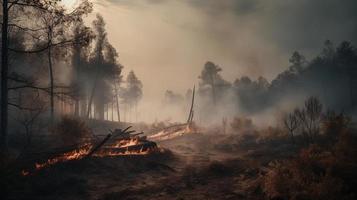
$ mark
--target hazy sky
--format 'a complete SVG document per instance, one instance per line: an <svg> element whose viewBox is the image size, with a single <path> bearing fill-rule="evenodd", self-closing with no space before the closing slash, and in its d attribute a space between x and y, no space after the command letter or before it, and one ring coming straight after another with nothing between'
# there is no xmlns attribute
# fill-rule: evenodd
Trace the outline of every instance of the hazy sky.
<svg viewBox="0 0 357 200"><path fill-rule="evenodd" d="M329 39L337 43L343 40L349 40L356 44L357 39L357 0L351 0L95 0L94 12L100 12L106 20L109 40L117 49L120 55L120 61L125 67L124 74L133 69L143 82L145 99L157 100L162 99L165 89L172 89L182 93L198 81L198 77L204 63L209 60L214 62L223 68L223 76L230 81L243 75L255 77L262 75L270 80L287 67L289 57L295 49L309 57L319 52L324 40Z"/></svg>

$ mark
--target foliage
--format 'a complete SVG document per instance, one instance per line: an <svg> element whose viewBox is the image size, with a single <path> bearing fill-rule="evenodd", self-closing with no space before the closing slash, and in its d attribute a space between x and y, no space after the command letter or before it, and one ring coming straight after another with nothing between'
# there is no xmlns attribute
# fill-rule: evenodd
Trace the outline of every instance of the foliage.
<svg viewBox="0 0 357 200"><path fill-rule="evenodd" d="M126 87L127 88L123 89L122 94L123 102L128 105L130 106L137 105L138 101L142 98L143 93L142 92L143 85L142 83L135 74L134 71L130 71L126 79Z"/></svg>
<svg viewBox="0 0 357 200"><path fill-rule="evenodd" d="M312 96L305 100L304 107L302 108L296 108L293 112L286 114L283 118L283 122L285 127L288 131L294 143L294 132L299 129L304 138L306 143L310 143L314 141L318 136L320 132L320 124L322 117L322 109L323 105L318 98Z"/></svg>
<svg viewBox="0 0 357 200"><path fill-rule="evenodd" d="M251 113L263 111L269 107L277 105L287 99L293 99L299 96L318 96L321 103L323 103L326 107L337 110L342 110L348 108L353 108L357 103L354 91L356 87L352 80L356 76L355 69L357 62L357 49L349 42L345 41L335 47L331 41L327 40L324 44L321 53L311 60L308 61L301 53L294 51L289 61L291 64L287 69L279 74L269 83L264 77L259 77L256 81L246 76L239 77L231 84L223 79L220 72L224 69L212 62L207 62L204 66L199 77L200 81L199 95L213 103L221 103L223 106L225 102L223 97L230 97L226 94L234 94L232 103L239 107L240 111Z"/></svg>
<svg viewBox="0 0 357 200"><path fill-rule="evenodd" d="M86 136L87 137L90 136L90 130L87 126L85 122L77 118L69 116L63 116L61 120L56 126L55 128L55 132L61 139L64 144L77 144L84 140Z"/></svg>
<svg viewBox="0 0 357 200"><path fill-rule="evenodd" d="M208 95L212 101L214 105L223 97L225 91L231 87L231 85L228 81L224 80L220 74L218 73L222 71L220 67L212 62L208 61L209 62L206 62L200 76L199 77L200 81L199 88L199 93L201 93L201 95Z"/></svg>
<svg viewBox="0 0 357 200"><path fill-rule="evenodd" d="M323 115L322 120L322 134L324 134L329 142L330 143L335 143L341 133L344 133L348 131L348 129L351 119L343 113L338 114L334 111L330 111L330 110Z"/></svg>
<svg viewBox="0 0 357 200"><path fill-rule="evenodd" d="M335 166L340 164L337 157L333 156L330 152L327 152L315 145L313 145L305 149L304 148L296 159L279 162L271 163L268 171L264 179L263 188L265 193L269 199L319 199L323 200L328 199L353 199L354 197L352 191L347 188L343 178L334 174L333 169Z"/></svg>
<svg viewBox="0 0 357 200"><path fill-rule="evenodd" d="M354 169L357 164L357 160L355 155L357 151L356 147L357 139L355 135L349 133L347 126L349 119L344 115L329 111L323 118L323 135L310 146L302 149L297 157L291 159L280 161L276 161L271 163L266 174L262 185L265 195L270 199L355 199L355 181L357 174Z"/></svg>
<svg viewBox="0 0 357 200"><path fill-rule="evenodd" d="M285 115L283 119L285 128L290 132L288 133L292 136L291 137L294 144L294 131L298 128L299 124L299 121L297 115L295 115L296 112L292 113L290 113Z"/></svg>

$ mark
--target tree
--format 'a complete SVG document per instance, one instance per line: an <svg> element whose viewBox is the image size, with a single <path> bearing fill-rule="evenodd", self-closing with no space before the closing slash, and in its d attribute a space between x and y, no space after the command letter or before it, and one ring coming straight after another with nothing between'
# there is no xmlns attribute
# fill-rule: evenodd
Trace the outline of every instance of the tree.
<svg viewBox="0 0 357 200"><path fill-rule="evenodd" d="M107 38L107 34L105 28L105 21L101 15L97 14L97 18L93 22L93 27L96 38L94 47L90 61L90 66L89 74L92 86L90 90L88 103L87 116L89 118L91 112L92 104L93 104L95 108L96 118L103 120L105 111L105 104L112 102L114 96L116 84L121 80L120 75L123 67L118 61L118 54L116 50L109 42ZM114 85L114 91L112 88ZM101 90L97 90L98 87Z"/></svg>
<svg viewBox="0 0 357 200"><path fill-rule="evenodd" d="M288 130L291 137L293 143L295 143L294 136L294 131L298 128L299 124L298 117L297 119L296 112L293 113L290 113L285 115L283 119L284 123L285 126L287 130Z"/></svg>
<svg viewBox="0 0 357 200"><path fill-rule="evenodd" d="M305 108L300 109L296 109L294 113L297 117L301 126L303 134L304 135L307 142L313 142L319 132L322 109L323 108L322 104L318 98L312 96L305 100L304 107Z"/></svg>
<svg viewBox="0 0 357 200"><path fill-rule="evenodd" d="M25 8L32 7L30 8L48 9L48 4L39 0L18 0L9 2L8 0L2 0L2 27L1 36L2 40L1 49L1 100L0 131L1 131L0 138L0 154L3 154L6 150L7 137L8 129L8 104L9 106L8 98L9 61L9 52L10 48L9 47L9 26L14 27L20 29L24 31L38 31L33 29L24 27L14 23L13 24L9 24L10 11L13 10L19 11L23 14L25 14Z"/></svg>
<svg viewBox="0 0 357 200"><path fill-rule="evenodd" d="M98 79L100 79L101 73L100 75L101 71L100 68L103 63L104 58L103 53L104 46L107 40L107 34L105 28L105 23L103 18L101 15L97 14L96 18L97 19L93 21L93 26L96 37L96 42L94 50L93 57L91 61L95 68L93 85L90 94L87 112L88 119L91 112L92 104L95 93L98 83ZM104 107L103 109L103 116L104 114Z"/></svg>
<svg viewBox="0 0 357 200"><path fill-rule="evenodd" d="M8 128L8 92L7 88L8 70L8 10L9 12L8 4L8 0L3 0L2 7L3 14L2 27L2 36L1 57L1 114L0 119L1 117L0 129L1 133L0 146L0 153L3 154L6 150L6 144Z"/></svg>
<svg viewBox="0 0 357 200"><path fill-rule="evenodd" d="M87 43L88 39L83 37L90 37L90 35L86 33L81 32L76 35L75 34L75 38L67 38L65 34L65 29L73 23L75 22L82 21L81 16L90 12L92 8L90 4L83 4L74 11L68 14L67 14L65 9L63 7L53 3L51 9L41 10L39 12L42 23L44 27L45 41L48 45L47 54L49 74L50 86L50 105L51 121L55 120L54 119L54 85L53 58L53 52L57 46L53 45L60 42L64 44L77 42L76 46L77 45L81 45L83 43ZM55 50L64 50L58 48ZM87 32L89 30L83 30Z"/></svg>
<svg viewBox="0 0 357 200"><path fill-rule="evenodd" d="M309 133L311 137L316 137L319 132L320 120L321 115L323 106L322 105L322 104L318 98L311 96L305 101L305 105L306 113L308 121L308 127Z"/></svg>
<svg viewBox="0 0 357 200"><path fill-rule="evenodd" d="M329 61L333 60L335 53L335 49L333 44L330 40L326 40L324 43L324 45L321 55L322 53L323 58L329 60Z"/></svg>
<svg viewBox="0 0 357 200"><path fill-rule="evenodd" d="M301 72L303 68L306 63L306 60L304 56L299 53L300 52L295 51L292 56L289 60L289 61L292 65L290 67L290 71L292 71L294 73L301 73Z"/></svg>
<svg viewBox="0 0 357 200"><path fill-rule="evenodd" d="M85 81L84 71L84 67L86 63L88 54L87 50L91 42L94 38L94 34L92 32L89 27L85 26L83 20L78 20L80 21L75 22L73 26L73 39L74 39L72 55L72 63L74 70L73 69L74 74L73 78L72 83L75 89L75 117L80 115L79 109L80 111L80 100L83 100L82 104L85 104L85 87L83 83Z"/></svg>
<svg viewBox="0 0 357 200"><path fill-rule="evenodd" d="M165 94L164 95L164 100L166 104L171 105L179 105L183 103L184 99L182 95L176 93L171 90L166 90Z"/></svg>
<svg viewBox="0 0 357 200"><path fill-rule="evenodd" d="M52 54L51 50L56 46L67 44L71 41L63 40L62 39L55 43L48 42L48 38L53 38L51 33L47 30L51 28L47 26L41 26L45 23L29 23L25 20L16 20L17 17L22 19L29 18L43 19L44 16L39 13L51 13L60 18L66 18L66 22L76 21L77 20L90 11L91 5L87 0L85 0L75 9L70 13L65 13L63 7L58 5L59 0L48 1L46 0L18 0L10 1L6 0L1 2L3 7L2 30L1 69L2 67L1 76L1 138L0 145L1 151L5 148L8 129L7 125L8 121L8 105L12 105L19 108L19 106L13 104L8 101L9 90L14 90L28 88L45 91L54 95L54 87L51 87L49 92L48 88L40 87L33 85L33 83L25 80L21 77L9 75L9 51L16 53L37 54L47 50L50 54ZM19 48L20 45L10 42L11 34L14 29L21 31L22 36L26 35L26 43ZM8 86L8 80L11 80L22 84L23 85L10 88Z"/></svg>
<svg viewBox="0 0 357 200"><path fill-rule="evenodd" d="M137 121L137 106L139 101L142 97L143 93L142 90L143 86L142 82L138 79L134 72L135 71L130 71L126 79L126 88L125 88L122 96L125 104L126 103L129 107L129 109L130 111L133 106L135 107L135 111L136 119Z"/></svg>
<svg viewBox="0 0 357 200"><path fill-rule="evenodd" d="M225 88L230 87L229 83L223 79L219 73L219 72L223 70L217 65L212 62L208 61L209 62L206 62L199 78L201 81L199 86L201 91L206 87L208 87L211 92L213 105L214 104L215 106L217 102L217 96L218 98L217 92L222 92L217 90L219 89L224 90Z"/></svg>

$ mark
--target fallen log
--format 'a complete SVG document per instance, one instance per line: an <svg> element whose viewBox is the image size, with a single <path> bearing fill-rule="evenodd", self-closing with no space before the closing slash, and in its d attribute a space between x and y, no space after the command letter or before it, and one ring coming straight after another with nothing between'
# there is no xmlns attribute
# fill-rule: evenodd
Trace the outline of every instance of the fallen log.
<svg viewBox="0 0 357 200"><path fill-rule="evenodd" d="M98 150L98 154L105 154L106 152L110 152L114 154L118 153L123 153L123 154L127 152L138 152L138 153L143 151L147 151L151 149L157 148L157 144L155 142L147 141L146 142L138 144L125 147L114 148L112 147L103 147L99 152Z"/></svg>
<svg viewBox="0 0 357 200"><path fill-rule="evenodd" d="M102 146L106 143L105 142L109 140L112 135L111 133L109 134L108 134L106 138L100 143L89 152L85 157L85 158L89 157L94 153Z"/></svg>

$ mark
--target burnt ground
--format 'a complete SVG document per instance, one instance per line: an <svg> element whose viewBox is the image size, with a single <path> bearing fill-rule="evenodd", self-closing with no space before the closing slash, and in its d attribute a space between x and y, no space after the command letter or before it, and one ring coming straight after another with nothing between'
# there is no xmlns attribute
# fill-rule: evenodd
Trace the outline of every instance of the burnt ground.
<svg viewBox="0 0 357 200"><path fill-rule="evenodd" d="M115 199L213 199L261 199L261 190L258 183L262 167L272 160L290 156L288 152L294 153L292 146L269 144L270 145L258 144L253 140L249 143L249 139L242 145L238 136L230 135L220 135L213 133L209 134L192 134L159 143L159 146L165 149L170 149L163 152L146 156L134 156L98 158L92 158L84 160L71 161L54 165L29 176L16 178L16 182L11 184L9 199L104 199L108 200ZM290 151L284 151L286 147Z"/></svg>

